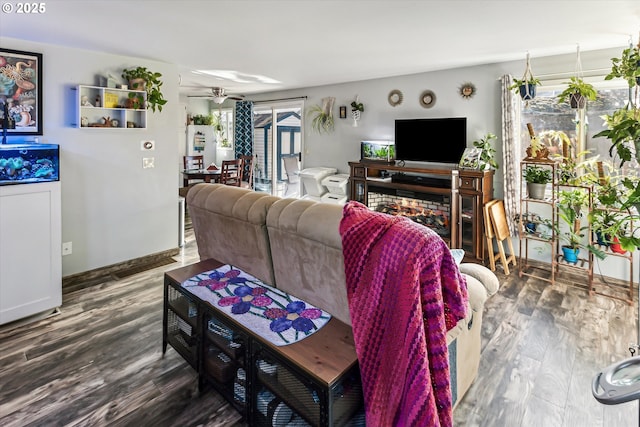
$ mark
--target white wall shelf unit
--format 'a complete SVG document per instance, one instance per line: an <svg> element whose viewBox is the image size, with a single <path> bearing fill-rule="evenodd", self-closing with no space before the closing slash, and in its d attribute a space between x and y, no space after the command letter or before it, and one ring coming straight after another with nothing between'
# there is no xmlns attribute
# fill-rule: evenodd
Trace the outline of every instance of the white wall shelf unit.
<svg viewBox="0 0 640 427"><path fill-rule="evenodd" d="M74 126L79 128L94 129L143 129L147 127L146 92L127 89L121 89L93 86L79 85L72 89L76 90L75 99L77 105ZM138 105L131 106L130 95L137 99Z"/></svg>

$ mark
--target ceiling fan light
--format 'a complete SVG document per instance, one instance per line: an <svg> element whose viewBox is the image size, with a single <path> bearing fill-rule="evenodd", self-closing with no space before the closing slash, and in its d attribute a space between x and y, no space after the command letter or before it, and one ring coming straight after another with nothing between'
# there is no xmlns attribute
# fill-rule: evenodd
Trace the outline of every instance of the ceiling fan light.
<svg viewBox="0 0 640 427"><path fill-rule="evenodd" d="M218 104L222 104L225 100L228 97L224 96L213 96L212 99L214 103Z"/></svg>

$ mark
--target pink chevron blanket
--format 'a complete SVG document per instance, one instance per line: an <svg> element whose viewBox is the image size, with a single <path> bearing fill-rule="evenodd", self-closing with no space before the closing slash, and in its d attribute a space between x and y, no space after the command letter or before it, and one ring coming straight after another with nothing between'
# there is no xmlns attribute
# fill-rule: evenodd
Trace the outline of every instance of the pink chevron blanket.
<svg viewBox="0 0 640 427"><path fill-rule="evenodd" d="M345 205L340 226L344 257L348 300L364 393L367 426L452 426L452 406L446 333L466 314L468 298L466 284L445 242L433 231L408 219L370 211L366 206L356 202L350 202Z"/></svg>

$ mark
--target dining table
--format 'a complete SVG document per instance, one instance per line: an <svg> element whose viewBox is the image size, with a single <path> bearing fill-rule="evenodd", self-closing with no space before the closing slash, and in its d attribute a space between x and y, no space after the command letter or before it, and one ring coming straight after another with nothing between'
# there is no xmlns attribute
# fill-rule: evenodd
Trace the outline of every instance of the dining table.
<svg viewBox="0 0 640 427"><path fill-rule="evenodd" d="M182 171L183 177L183 181L184 187L188 187L190 180L199 179L203 180L207 183L214 182L220 182L221 170L219 169L214 170L206 169L186 169Z"/></svg>

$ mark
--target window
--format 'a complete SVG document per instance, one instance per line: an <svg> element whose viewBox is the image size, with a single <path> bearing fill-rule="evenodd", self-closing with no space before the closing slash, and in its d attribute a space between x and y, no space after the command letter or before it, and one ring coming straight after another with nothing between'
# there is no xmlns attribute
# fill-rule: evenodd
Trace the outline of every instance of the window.
<svg viewBox="0 0 640 427"><path fill-rule="evenodd" d="M214 117L214 123L216 138L216 143L218 147L228 148L233 147L234 139L234 131L233 110L229 108L224 109L220 108L217 110L212 110L212 114Z"/></svg>
<svg viewBox="0 0 640 427"><path fill-rule="evenodd" d="M562 131L567 134L576 148L577 154L585 150L589 151L586 157L598 156L599 160L608 161L618 165L619 161L614 150L613 157L608 153L611 146L610 139L592 137L600 131L606 129L606 125L602 116L611 113L625 104L629 98L629 90L625 81L604 81L603 76L589 82L595 86L598 93L597 101L589 101L587 107L584 111L571 109L568 103L558 104L556 96L564 90L565 85L544 82L537 89L536 97L527 104L522 103L521 116L522 129L521 134L521 158L526 157L526 149L530 143L530 138L524 124L531 123L538 138L547 145L552 153L562 154L561 140L552 138L554 131Z"/></svg>

